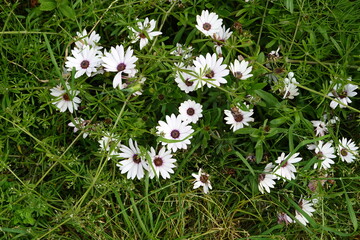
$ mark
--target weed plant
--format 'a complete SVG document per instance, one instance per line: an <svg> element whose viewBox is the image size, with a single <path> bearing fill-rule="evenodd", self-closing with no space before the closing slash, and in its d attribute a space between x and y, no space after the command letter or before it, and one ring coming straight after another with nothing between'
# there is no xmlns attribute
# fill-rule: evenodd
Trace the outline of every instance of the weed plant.
<svg viewBox="0 0 360 240"><path fill-rule="evenodd" d="M4 0L0 5L0 130L0 239L357 239L360 235L358 223L360 219L360 173L359 152L341 149L342 138L351 139L358 147L360 140L360 107L359 94L353 97L334 108L329 106L333 99L343 100L346 84L358 86L360 81L360 2L348 0L198 0L86 1L48 0L32 1ZM151 172L155 169L149 152L152 146L157 153L162 146L180 143L165 138L158 126L168 116L179 114L179 106L188 99L202 105L202 117L195 123L188 124L193 130L188 140L192 143L171 153L176 162L169 179L158 176L151 178L147 170L142 177L132 179L118 169L125 164L120 153L131 139L139 145L139 153ZM137 58L135 75L128 74L132 82L113 88L115 73L109 71L89 77L85 74L75 79L76 70L64 67L77 41L83 40L75 37L84 30L99 34L102 54L119 44L132 49ZM205 82L203 87L188 93L181 90L175 80L184 67L191 65L200 56L216 54L215 44L221 44L222 64L229 66L237 60L245 59L251 67L252 76L244 80L238 78L230 71L224 78L228 82L211 87ZM233 33L225 42L214 40L197 29L197 18L204 10L215 13ZM81 102L76 110L60 112L50 90L66 82L69 88L63 91L77 90ZM155 36L141 50L139 41L133 43L135 32L140 30L137 24L147 18L156 21L155 30L163 33ZM253 114L246 126L234 131L225 119L227 110L230 121L251 110ZM333 163L330 167L323 166L325 153L318 149L320 142L332 145ZM297 169L293 178L287 178L278 171L291 164ZM174 55L178 42L192 53L187 57ZM277 183L261 193L259 183L267 178ZM198 184L211 184L212 189L194 188L194 177L198 176ZM329 123L317 132L312 124L314 120ZM354 155L354 162L342 161L343 152ZM292 163L297 153L302 161ZM75 133L71 123L80 130Z"/></svg>

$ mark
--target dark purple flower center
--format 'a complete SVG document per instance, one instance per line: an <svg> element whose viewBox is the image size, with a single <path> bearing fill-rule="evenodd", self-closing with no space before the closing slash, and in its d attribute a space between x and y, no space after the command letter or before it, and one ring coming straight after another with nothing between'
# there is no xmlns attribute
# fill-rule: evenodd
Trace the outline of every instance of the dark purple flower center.
<svg viewBox="0 0 360 240"><path fill-rule="evenodd" d="M71 100L69 95L66 93L62 96L65 101L70 101Z"/></svg>
<svg viewBox="0 0 360 240"><path fill-rule="evenodd" d="M119 72L125 70L126 66L124 63L120 63L117 67L117 69Z"/></svg>
<svg viewBox="0 0 360 240"><path fill-rule="evenodd" d="M348 155L348 151L344 148L343 149L342 148L340 152L342 156L347 156Z"/></svg>
<svg viewBox="0 0 360 240"><path fill-rule="evenodd" d="M141 33L140 32L139 37L145 39L146 37L147 36L143 33Z"/></svg>
<svg viewBox="0 0 360 240"><path fill-rule="evenodd" d="M237 122L242 122L244 118L243 119L243 115L239 113L239 114L234 115L234 120Z"/></svg>
<svg viewBox="0 0 360 240"><path fill-rule="evenodd" d="M322 160L324 157L323 153L321 151L316 154L316 155L318 159Z"/></svg>
<svg viewBox="0 0 360 240"><path fill-rule="evenodd" d="M258 178L259 182L264 180L265 179L265 175L267 174L260 174Z"/></svg>
<svg viewBox="0 0 360 240"><path fill-rule="evenodd" d="M282 161L281 161L280 165L282 168L287 166L288 165L288 161L284 161L286 160Z"/></svg>
<svg viewBox="0 0 360 240"><path fill-rule="evenodd" d="M203 183L207 183L209 178L207 175L204 174L200 176L200 181Z"/></svg>
<svg viewBox="0 0 360 240"><path fill-rule="evenodd" d="M157 156L154 160L154 165L158 167L158 166L162 166L163 165L163 161L162 158L158 157Z"/></svg>
<svg viewBox="0 0 360 240"><path fill-rule="evenodd" d="M339 98L341 98L342 99L347 97L347 93L348 92L344 91L340 93Z"/></svg>
<svg viewBox="0 0 360 240"><path fill-rule="evenodd" d="M189 81L188 79L186 80L185 81L185 85L189 87L192 86L194 82L193 81Z"/></svg>
<svg viewBox="0 0 360 240"><path fill-rule="evenodd" d="M204 23L203 25L203 29L207 31L209 31L211 28L211 24L209 23Z"/></svg>
<svg viewBox="0 0 360 240"><path fill-rule="evenodd" d="M236 72L235 71L234 76L239 79L242 78L243 74L240 72Z"/></svg>
<svg viewBox="0 0 360 240"><path fill-rule="evenodd" d="M212 79L213 78L215 73L213 72L215 71L210 70L212 71L208 72L205 76L210 79Z"/></svg>
<svg viewBox="0 0 360 240"><path fill-rule="evenodd" d="M177 130L172 130L170 136L171 134L171 137L175 139L179 138L180 134L181 133Z"/></svg>
<svg viewBox="0 0 360 240"><path fill-rule="evenodd" d="M190 116L194 115L195 114L195 110L192 108L188 108L187 110L187 114Z"/></svg>
<svg viewBox="0 0 360 240"><path fill-rule="evenodd" d="M89 67L90 63L89 61L85 60L83 60L80 64L81 68L83 69L87 69Z"/></svg>
<svg viewBox="0 0 360 240"><path fill-rule="evenodd" d="M134 154L133 157L133 161L137 164L139 164L141 162L141 158L137 155L139 154Z"/></svg>

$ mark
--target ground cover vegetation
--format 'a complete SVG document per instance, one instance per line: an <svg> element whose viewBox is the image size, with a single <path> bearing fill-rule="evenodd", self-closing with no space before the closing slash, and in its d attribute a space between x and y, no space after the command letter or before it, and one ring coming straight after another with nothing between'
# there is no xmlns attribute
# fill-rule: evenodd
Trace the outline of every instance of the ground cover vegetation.
<svg viewBox="0 0 360 240"><path fill-rule="evenodd" d="M360 178L359 173L360 105L358 90L360 75L360 2L348 0L216 0L73 1L61 0L18 1L4 0L0 6L0 98L1 102L0 119L0 233L1 239L353 239L359 237Z"/></svg>

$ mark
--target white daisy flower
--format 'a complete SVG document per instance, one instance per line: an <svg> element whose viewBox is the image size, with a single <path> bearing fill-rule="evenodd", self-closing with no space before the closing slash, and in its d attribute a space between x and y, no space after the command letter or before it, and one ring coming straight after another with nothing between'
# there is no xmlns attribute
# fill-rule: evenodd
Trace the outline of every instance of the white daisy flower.
<svg viewBox="0 0 360 240"><path fill-rule="evenodd" d="M170 178L170 174L168 173L174 173L173 168L176 167L174 164L176 161L176 159L172 158L173 156L169 150L167 151L165 147L161 148L158 154L157 155L153 147L151 147L149 154L152 160L152 162L153 168L149 166L149 176L152 180L155 176L160 176L160 175L165 179Z"/></svg>
<svg viewBox="0 0 360 240"><path fill-rule="evenodd" d="M89 120L85 120L81 118L74 118L74 122L71 122L67 125L74 128L74 133L75 133L79 130L84 130L86 125L90 122ZM83 138L86 138L89 134L88 132L84 132L83 134Z"/></svg>
<svg viewBox="0 0 360 240"><path fill-rule="evenodd" d="M328 96L335 97L336 100L344 104L339 104L339 103L335 101L331 101L330 106L330 107L334 109L339 105L340 108L346 108L347 105L352 102L349 97L353 97L357 95L357 92L354 91L359 87L356 85L350 84L346 84L343 88L342 90L341 85L342 84L336 84L333 89L333 91L328 94ZM351 78L348 78L348 81L351 81Z"/></svg>
<svg viewBox="0 0 360 240"><path fill-rule="evenodd" d="M85 46L89 46L91 48L96 50L97 51L101 50L103 48L100 46L98 46L98 44L100 40L100 35L98 34L94 31L89 35L88 34L85 28L82 33L78 32L77 33L77 37L75 42L76 48L78 48L80 50L84 48Z"/></svg>
<svg viewBox="0 0 360 240"><path fill-rule="evenodd" d="M122 75L123 73L127 74L128 77L132 77L136 74L137 70L134 68L136 67L135 62L139 59L135 56L133 56L133 50L129 46L126 51L126 53L123 46L122 45L118 45L114 48L112 46L110 52L105 52L103 59L102 57L103 63L104 61L103 66L104 66L106 71L113 72L117 72L117 73L114 78L113 82L113 86L114 88L118 87L122 88L122 80L123 76Z"/></svg>
<svg viewBox="0 0 360 240"><path fill-rule="evenodd" d="M184 60L189 58L193 55L192 54L193 47L190 46L186 48L181 44L180 43L176 43L176 49L170 52L171 55L179 56L183 56L182 57Z"/></svg>
<svg viewBox="0 0 360 240"><path fill-rule="evenodd" d="M181 104L179 108L180 116L181 120L188 122L196 123L203 115L202 114L202 105L197 103L196 102L191 100L187 100Z"/></svg>
<svg viewBox="0 0 360 240"><path fill-rule="evenodd" d="M232 107L231 110L224 110L226 117L223 119L226 120L226 124L230 124L231 125L230 129L233 129L234 132L239 129L244 127L245 126L249 126L249 122L254 122L254 118L250 117L254 114L253 109L249 109L249 105L248 105L244 103L245 107L250 110L246 111L241 109L240 108L238 103L237 106Z"/></svg>
<svg viewBox="0 0 360 240"><path fill-rule="evenodd" d="M259 182L258 187L259 191L263 194L266 192L270 193L270 188L274 188L275 182L274 180L278 178L277 177L271 173L274 166L272 163L268 163L270 164L267 164L264 170L264 173L260 174L258 178Z"/></svg>
<svg viewBox="0 0 360 240"><path fill-rule="evenodd" d="M336 163L331 159L336 158L335 151L334 147L332 147L332 141L330 141L324 144L324 142L323 141L319 141L319 143L314 146L308 146L308 148L309 150L314 149L317 157L320 161L321 159L320 169L323 168L326 170L327 169L331 167L330 165ZM314 169L317 168L318 164L316 162L314 165Z"/></svg>
<svg viewBox="0 0 360 240"><path fill-rule="evenodd" d="M284 79L284 82L285 86L283 90L284 94L283 99L287 98L290 99L294 99L295 96L299 95L298 89L296 85L294 84L299 84L294 77L294 73L293 72L289 72L288 75L288 77Z"/></svg>
<svg viewBox="0 0 360 240"><path fill-rule="evenodd" d="M174 152L175 152L179 149L187 149L187 144L191 144L190 140L193 136L188 136L194 132L194 131L191 126L188 125L188 122L183 122L180 117L181 116L175 116L175 114L170 115L172 116L166 116L166 122L162 121L159 121L159 126L156 127L157 131L157 134L161 136L167 140L178 140L178 142L162 142L162 145L167 145L168 149L170 149Z"/></svg>
<svg viewBox="0 0 360 240"><path fill-rule="evenodd" d="M133 43L137 42L140 38L140 50L145 46L148 44L149 40L152 40L154 37L162 34L162 32L158 31L152 31L154 30L156 25L156 21L154 20L150 20L146 17L144 21L145 22L137 22L138 31L133 28L129 28L136 34L136 38L131 42Z"/></svg>
<svg viewBox="0 0 360 240"><path fill-rule="evenodd" d="M88 46L84 46L84 48L80 50L74 49L76 50L72 50L72 55L74 56L67 57L67 62L66 60L65 65L67 69L67 71L71 72L74 67L76 71L75 78L78 78L84 74L85 74L89 77L92 77L92 73L96 73L102 62L99 56L98 55L97 50Z"/></svg>
<svg viewBox="0 0 360 240"><path fill-rule="evenodd" d="M349 163L353 162L356 158L358 148L355 144L351 139L349 140L346 138L342 138L341 142L340 143L337 148L339 157L343 161L347 161L345 162Z"/></svg>
<svg viewBox="0 0 360 240"><path fill-rule="evenodd" d="M331 159L336 158L335 151L334 147L332 145L332 141L330 141L324 144L324 142L323 141L319 141L317 144L313 144L308 146L308 149L311 150L315 150L315 153L318 159L321 160L320 169L323 168L326 170L327 169L331 167L330 165L334 164L335 162ZM318 164L316 162L314 165L314 169L317 168Z"/></svg>
<svg viewBox="0 0 360 240"><path fill-rule="evenodd" d="M124 145L120 145L120 152L118 156L125 159L116 164L120 169L121 170L121 174L127 173L127 178L130 179L134 179L136 176L140 181L144 176L144 169L149 170L148 164L146 162L144 157L143 160L141 155L140 150L136 141L133 141L130 137L129 142L129 144L130 148Z"/></svg>
<svg viewBox="0 0 360 240"><path fill-rule="evenodd" d="M274 173L276 175L278 175L278 180L280 177L281 176L285 182L285 180L290 180L295 179L295 174L293 174L297 171L293 163L296 163L302 160L302 158L297 156L299 156L299 153L296 153L290 156L288 155L285 156L285 155L284 151L278 158L275 162L278 164Z"/></svg>
<svg viewBox="0 0 360 240"><path fill-rule="evenodd" d="M291 223L295 222L285 213L282 212L278 214L278 224L286 223L284 224L288 225L290 223Z"/></svg>
<svg viewBox="0 0 360 240"><path fill-rule="evenodd" d="M328 131L327 127L325 123L326 122L320 121L312 120L314 121L311 121L314 127L315 127L316 135L317 136L324 136Z"/></svg>
<svg viewBox="0 0 360 240"><path fill-rule="evenodd" d="M181 71L177 71L176 74L175 81L178 85L179 88L186 93L192 92L198 88L199 82L196 78L189 73L190 71L194 71L194 69L193 67L189 67L185 69L188 72Z"/></svg>
<svg viewBox="0 0 360 240"><path fill-rule="evenodd" d="M109 155L115 155L119 144L120 144L120 142L115 136L113 133L105 132L103 132L103 134L102 138L98 141L100 149L103 151L109 152ZM108 161L110 159L109 157ZM110 151L111 149L111 153Z"/></svg>
<svg viewBox="0 0 360 240"><path fill-rule="evenodd" d="M207 36L212 36L216 33L219 32L222 25L222 21L224 20L218 18L218 15L215 13L209 13L209 11L207 10L203 10L201 14L196 16L197 23L196 28Z"/></svg>
<svg viewBox="0 0 360 240"><path fill-rule="evenodd" d="M80 93L80 91L72 90L68 84L67 82L66 84L66 89L65 89L60 85L49 90L52 92L50 94L55 97L56 97L55 101L53 102L60 111L60 112L64 112L68 109L70 113L73 113L73 111L78 109L78 105L81 103L81 99L76 96Z"/></svg>
<svg viewBox="0 0 360 240"><path fill-rule="evenodd" d="M311 217L315 211L315 209L313 207L313 203L310 201L304 199L300 199L299 203L299 207L308 215ZM309 222L303 214L296 210L295 213L295 218L303 224L305 225Z"/></svg>
<svg viewBox="0 0 360 240"><path fill-rule="evenodd" d="M212 37L215 41L215 49L217 54L221 55L222 53L222 49L221 49L225 42L229 39L233 32L230 32L230 28L228 29L227 30L225 26L221 26L223 27L219 28L219 31L213 34Z"/></svg>
<svg viewBox="0 0 360 240"><path fill-rule="evenodd" d="M250 63L242 59L241 63L237 59L233 62L235 63L230 63L230 67L229 67L234 76L239 79L244 80L253 76L253 74L250 74L252 70L252 66L248 67L249 64Z"/></svg>
<svg viewBox="0 0 360 240"><path fill-rule="evenodd" d="M216 86L220 86L220 84L228 83L227 82L227 80L223 77L226 77L229 73L229 71L226 64L222 64L223 60L223 58L221 58L217 59L215 52L212 56L210 53L207 53L205 57L201 55L195 59L193 63L195 67L194 66L194 70L196 74L199 81L199 87L201 87L205 85L205 84L210 88Z"/></svg>
<svg viewBox="0 0 360 240"><path fill-rule="evenodd" d="M193 189L198 189L201 185L203 188L204 193L207 194L209 191L209 189L212 189L211 183L209 179L209 174L206 173L202 171L202 170L200 167L198 174L192 173L192 176L196 179L192 182L194 183Z"/></svg>

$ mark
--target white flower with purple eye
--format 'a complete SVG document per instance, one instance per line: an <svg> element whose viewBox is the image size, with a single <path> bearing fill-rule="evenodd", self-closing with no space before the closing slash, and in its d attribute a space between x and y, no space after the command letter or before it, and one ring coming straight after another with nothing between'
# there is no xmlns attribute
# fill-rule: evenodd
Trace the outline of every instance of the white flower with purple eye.
<svg viewBox="0 0 360 240"><path fill-rule="evenodd" d="M229 71L226 64L222 64L223 60L223 58L222 57L218 59L215 53L212 55L208 52L205 57L201 55L195 59L193 63L195 67L194 66L194 70L196 74L196 76L199 81L198 87L202 87L202 86L206 85L210 88L216 86L220 86L220 84L224 84L228 82L227 81L224 77L226 77L229 73Z"/></svg>
<svg viewBox="0 0 360 240"><path fill-rule="evenodd" d="M223 119L226 120L226 124L227 124L231 125L230 129L232 128L234 132L237 130L246 126L249 126L249 122L254 122L254 118L250 117L254 114L253 109L249 109L249 105L248 105L244 103L245 107L249 110L244 110L240 108L240 104L237 104L237 106L232 107L231 110L224 110L226 117Z"/></svg>
<svg viewBox="0 0 360 240"><path fill-rule="evenodd" d="M294 222L287 214L282 212L283 213L279 213L278 216L278 224L286 223L285 224L287 225Z"/></svg>
<svg viewBox="0 0 360 240"><path fill-rule="evenodd" d="M249 64L250 63L244 60L243 59L240 63L236 58L234 62L235 63L230 63L230 67L229 67L234 76L235 77L239 79L244 80L253 76L253 74L251 74L252 68L252 66L248 67Z"/></svg>
<svg viewBox="0 0 360 240"><path fill-rule="evenodd" d="M131 147L128 147L124 145L120 145L120 151L118 155L120 157L125 159L116 164L120 169L121 170L121 174L127 173L127 178L130 179L134 179L136 176L140 181L144 176L144 169L149 171L149 166L145 160L146 159L141 156L140 150L136 141L133 141L130 137L129 142L129 146Z"/></svg>
<svg viewBox="0 0 360 240"><path fill-rule="evenodd" d="M274 188L275 182L274 180L278 178L277 177L271 173L274 166L272 163L268 163L270 164L267 164L264 170L264 173L260 174L258 178L259 182L258 187L259 191L263 194L266 192L270 193L270 188Z"/></svg>
<svg viewBox="0 0 360 240"><path fill-rule="evenodd" d="M177 83L179 88L186 93L192 92L192 91L196 90L199 86L199 80L198 80L194 77L192 71L193 73L194 69L193 67L188 67L184 69L186 71L182 71L180 70L176 72L175 82Z"/></svg>
<svg viewBox="0 0 360 240"><path fill-rule="evenodd" d="M60 85L49 90L52 92L50 94L55 97L56 97L55 101L53 103L57 108L60 112L64 112L68 109L70 113L73 113L73 111L78 109L78 105L81 103L81 99L76 96L81 92L71 89L67 82L66 84L66 89L65 89Z"/></svg>
<svg viewBox="0 0 360 240"><path fill-rule="evenodd" d="M186 48L187 47L183 47L183 45L179 43L176 43L176 49L170 52L171 55L180 56L181 56L184 60L189 58L193 55L192 54L193 47L190 46Z"/></svg>
<svg viewBox="0 0 360 240"><path fill-rule="evenodd" d="M208 190L213 188L212 187L211 183L209 179L209 174L206 173L202 171L202 170L200 167L198 174L192 173L192 176L196 179L192 182L194 183L193 189L196 189L202 186L203 188L204 193L206 194L210 191Z"/></svg>
<svg viewBox="0 0 360 240"><path fill-rule="evenodd" d="M154 37L162 34L162 32L158 31L152 31L154 30L156 25L156 21L154 20L150 20L146 17L144 21L145 22L137 22L138 27L137 25L138 30L133 28L129 28L136 34L136 38L131 42L133 43L138 42L136 41L140 40L140 50L145 46L148 44L149 40L152 40Z"/></svg>
<svg viewBox="0 0 360 240"><path fill-rule="evenodd" d="M188 100L180 104L179 110L180 114L180 118L184 121L195 123L203 116L202 113L202 105L197 103L196 102L191 100Z"/></svg>
<svg viewBox="0 0 360 240"><path fill-rule="evenodd" d="M124 77L131 77L135 76L136 72L137 72L135 62L139 59L135 56L133 56L133 50L129 46L125 53L123 45L118 45L114 48L112 46L110 52L105 52L104 57L102 57L103 65L105 67L105 71L112 72L117 72L114 78L113 83L114 88L118 87L122 88L122 83L123 73L128 75Z"/></svg>
<svg viewBox="0 0 360 240"><path fill-rule="evenodd" d="M67 57L67 62L66 60L65 65L67 69L67 71L71 72L74 67L76 71L75 75L75 78L78 78L84 74L85 74L89 77L91 77L94 73L98 72L98 68L99 68L102 62L100 57L98 54L97 50L93 48L89 48L89 46L84 46L84 48L80 50L76 49L72 50L72 55L74 56Z"/></svg>
<svg viewBox="0 0 360 240"><path fill-rule="evenodd" d="M295 96L299 95L299 92L297 86L294 84L299 84L294 77L294 73L293 72L289 72L288 75L288 77L284 79L284 83L285 85L283 90L284 94L283 99L287 98L290 99L294 99Z"/></svg>
<svg viewBox="0 0 360 240"><path fill-rule="evenodd" d="M342 139L340 142L340 143L337 148L338 152L338 154L341 160L346 162L349 163L353 162L356 158L356 155L358 155L358 149L359 149L351 139L349 140L346 138L342 138Z"/></svg>
<svg viewBox="0 0 360 240"><path fill-rule="evenodd" d="M191 126L189 126L187 122L183 122L180 117L181 116L175 116L175 114L170 115L172 116L166 116L166 122L162 121L159 121L159 126L156 127L157 131L157 134L163 138L162 145L167 145L167 148L173 150L171 151L175 152L179 149L187 149L187 145L191 143L190 140L193 136L190 136L194 131ZM177 142L168 142L165 140L169 140L171 141L175 140Z"/></svg>
<svg viewBox="0 0 360 240"><path fill-rule="evenodd" d="M75 133L79 130L84 130L85 126L90 122L89 120L85 120L81 118L74 118L74 122L70 122L67 126L74 127L74 133ZM83 134L83 138L86 138L89 134L88 132L84 132Z"/></svg>
<svg viewBox="0 0 360 240"><path fill-rule="evenodd" d="M315 127L316 135L317 136L324 136L328 131L328 129L325 122L322 121L318 121L315 120L311 121L314 127Z"/></svg>
<svg viewBox="0 0 360 240"><path fill-rule="evenodd" d="M299 204L299 206L305 213L311 217L315 211L315 208L314 210L312 202L304 199L300 199L298 206ZM296 210L295 213L295 218L303 224L305 225L309 222L305 216L303 214Z"/></svg>
<svg viewBox="0 0 360 240"><path fill-rule="evenodd" d="M201 14L202 15L197 15L196 18L197 23L196 28L204 34L206 35L204 36L212 36L219 31L222 25L222 19L219 19L217 14L212 12L210 14L208 10L203 10Z"/></svg>
<svg viewBox="0 0 360 240"><path fill-rule="evenodd" d="M82 33L78 32L77 33L77 37L75 42L76 48L80 50L87 46L88 46L92 49L96 50L98 52L103 48L100 46L98 46L98 44L100 40L100 35L98 34L94 31L93 30L89 36L85 28Z"/></svg>
<svg viewBox="0 0 360 240"><path fill-rule="evenodd" d="M319 143L314 145L308 146L309 150L310 150L314 149L317 157L321 161L320 165L320 169L322 168L326 169L325 170L330 168L332 163L333 164L335 163L332 159L336 158L335 151L334 147L332 145L332 141L330 141L324 144L324 142L323 141L319 141ZM316 162L314 165L314 168L317 168L318 164Z"/></svg>
<svg viewBox="0 0 360 240"><path fill-rule="evenodd" d="M227 29L227 31L225 26L222 26L219 30L219 31L213 34L212 37L215 41L215 49L217 54L222 55L222 49L221 49L225 42L229 39L232 34L232 32L230 32L230 29Z"/></svg>
<svg viewBox="0 0 360 240"><path fill-rule="evenodd" d="M278 180L280 177L281 176L285 182L285 180L290 180L295 179L295 175L296 169L293 163L296 163L302 160L302 158L297 156L299 156L299 153L296 153L290 156L288 155L286 155L286 157L284 152L278 157L279 158L275 161L278 165L275 170L274 174L277 175L278 175Z"/></svg>
<svg viewBox="0 0 360 240"><path fill-rule="evenodd" d="M105 132L103 132L103 134L102 138L98 141L100 149L103 151L109 152L109 155L115 155L119 144L120 144L120 142L115 136L113 133ZM112 158L110 157L107 159L109 160Z"/></svg>
<svg viewBox="0 0 360 240"><path fill-rule="evenodd" d="M353 97L357 95L357 92L354 91L359 87L356 85L350 84L346 84L342 89L341 86L343 85L339 84L336 84L333 89L332 92L329 93L328 96L335 97L335 99L344 104L339 104L339 103L335 101L331 101L330 106L330 107L334 109L338 106L341 108L345 108L349 105L348 104L352 102L349 97ZM351 78L348 78L348 81L351 81Z"/></svg>
<svg viewBox="0 0 360 240"><path fill-rule="evenodd" d="M165 179L170 178L170 174L168 173L174 173L173 168L176 167L174 164L176 161L173 157L170 150L166 150L166 148L162 147L158 153L157 155L153 147L151 147L149 154L152 161L152 166L153 167L149 166L149 176L152 180L155 176L161 177L160 176Z"/></svg>

